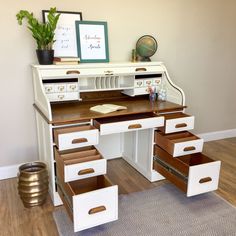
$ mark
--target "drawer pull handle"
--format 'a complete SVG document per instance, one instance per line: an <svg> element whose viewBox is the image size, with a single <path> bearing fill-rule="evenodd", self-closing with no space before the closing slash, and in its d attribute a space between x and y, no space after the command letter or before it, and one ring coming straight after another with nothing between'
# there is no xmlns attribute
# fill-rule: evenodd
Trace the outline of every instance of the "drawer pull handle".
<svg viewBox="0 0 236 236"><path fill-rule="evenodd" d="M59 100L60 99L62 99L66 96L62 95L58 95Z"/></svg>
<svg viewBox="0 0 236 236"><path fill-rule="evenodd" d="M76 70L70 70L72 71L67 71L66 73L67 75L72 74L80 74L80 71Z"/></svg>
<svg viewBox="0 0 236 236"><path fill-rule="evenodd" d="M206 177L199 180L199 182L200 184L208 182L211 182L212 180L212 178L210 177Z"/></svg>
<svg viewBox="0 0 236 236"><path fill-rule="evenodd" d="M134 70L138 72L139 71L147 71L147 69L145 68L137 68Z"/></svg>
<svg viewBox="0 0 236 236"><path fill-rule="evenodd" d="M94 173L96 171L92 168L87 168L89 169L84 169L79 171L78 174L78 175L82 175Z"/></svg>
<svg viewBox="0 0 236 236"><path fill-rule="evenodd" d="M103 72L105 73L103 74L108 75L113 75L113 71L108 70Z"/></svg>
<svg viewBox="0 0 236 236"><path fill-rule="evenodd" d="M179 123L181 124L177 124L176 123L175 128L182 128L187 127L187 124L185 123Z"/></svg>
<svg viewBox="0 0 236 236"><path fill-rule="evenodd" d="M128 129L133 129L142 128L142 125L140 124L132 124L134 125L130 125L129 124Z"/></svg>
<svg viewBox="0 0 236 236"><path fill-rule="evenodd" d="M190 147L186 147L182 150L185 151L192 151L197 149L193 146L188 146Z"/></svg>
<svg viewBox="0 0 236 236"><path fill-rule="evenodd" d="M100 206L93 208L88 211L89 214L91 215L96 213L101 212L106 210L106 207L104 206Z"/></svg>
<svg viewBox="0 0 236 236"><path fill-rule="evenodd" d="M72 140L72 144L76 144L81 143L88 142L87 138L77 138L79 139L74 139Z"/></svg>

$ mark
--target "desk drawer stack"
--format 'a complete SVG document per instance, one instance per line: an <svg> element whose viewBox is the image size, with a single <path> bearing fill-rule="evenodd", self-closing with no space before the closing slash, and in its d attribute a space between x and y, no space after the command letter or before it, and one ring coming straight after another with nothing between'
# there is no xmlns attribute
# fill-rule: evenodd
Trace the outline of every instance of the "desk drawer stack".
<svg viewBox="0 0 236 236"><path fill-rule="evenodd" d="M117 220L118 216L118 187L113 185L105 174L107 171L107 162L93 145L98 144L98 130L90 125L83 125L81 126L75 126L67 128L62 128L54 129L54 139L55 145L54 150L54 154L56 162L57 182L58 192L74 224L74 230L75 232L112 221Z"/></svg>
<svg viewBox="0 0 236 236"><path fill-rule="evenodd" d="M165 120L165 126L155 131L154 160L154 169L186 193L188 197L210 191L216 190L218 186L220 167L220 161L214 161L201 153L203 146L203 140L187 131L194 128L194 117L181 113L164 114Z"/></svg>

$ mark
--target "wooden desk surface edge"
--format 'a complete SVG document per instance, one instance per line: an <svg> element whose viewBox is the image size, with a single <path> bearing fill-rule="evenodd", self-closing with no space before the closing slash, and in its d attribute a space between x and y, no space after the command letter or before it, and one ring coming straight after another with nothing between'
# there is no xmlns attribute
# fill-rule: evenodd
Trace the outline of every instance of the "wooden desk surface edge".
<svg viewBox="0 0 236 236"><path fill-rule="evenodd" d="M105 114L94 112L90 112L89 108L94 105L97 105L97 103L92 103L92 102L84 104L80 103L57 104L51 105L52 111L52 120L50 121L41 110L40 110L36 104L33 104L34 108L38 111L48 124L58 125L78 123L81 122L88 122L92 119L102 118L107 117L119 116L144 113L149 113L153 112L159 115L163 113L177 111L182 111L187 106L184 106L166 101L165 102L161 101L161 102L158 101L155 107L154 111L152 110L148 100L141 101L141 106L144 102L143 110L136 109L136 105L135 101L123 101L129 103L127 110L118 111ZM118 103L121 101L114 101L111 103ZM79 112L81 108L81 113Z"/></svg>

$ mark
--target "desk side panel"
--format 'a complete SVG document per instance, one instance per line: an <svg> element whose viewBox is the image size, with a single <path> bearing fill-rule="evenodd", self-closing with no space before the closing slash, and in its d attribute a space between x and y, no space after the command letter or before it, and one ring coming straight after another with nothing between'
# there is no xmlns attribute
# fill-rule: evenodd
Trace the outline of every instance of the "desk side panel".
<svg viewBox="0 0 236 236"><path fill-rule="evenodd" d="M50 103L45 93L42 82L42 78L38 69L33 67L32 69L33 73L33 80L34 96L34 100L35 104L50 122L52 120L52 116Z"/></svg>
<svg viewBox="0 0 236 236"><path fill-rule="evenodd" d="M49 192L52 199L53 203L55 206L63 204L62 203L62 202L57 192L56 193L55 175L56 177L55 168L55 164L53 150L53 144L52 129L52 125L47 123L43 116L36 110L35 112L36 114L37 134L38 142L38 152L39 160L44 162L46 163L49 175Z"/></svg>

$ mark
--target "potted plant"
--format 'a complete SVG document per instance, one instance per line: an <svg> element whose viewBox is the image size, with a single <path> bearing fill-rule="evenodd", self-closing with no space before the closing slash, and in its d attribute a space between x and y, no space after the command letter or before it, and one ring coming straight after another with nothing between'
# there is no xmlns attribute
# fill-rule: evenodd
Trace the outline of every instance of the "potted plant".
<svg viewBox="0 0 236 236"><path fill-rule="evenodd" d="M36 51L39 63L44 65L47 64L51 64L53 63L54 51L52 48L53 44L55 41L54 39L55 31L60 14L56 14L56 8L50 8L50 10L48 13L47 17L47 21L46 23L42 23L37 20L33 15L33 13L29 13L28 11L24 10L22 10L16 15L19 25L22 25L22 22L25 17L28 21L28 28L31 32L33 37L36 41L37 45L37 49Z"/></svg>

